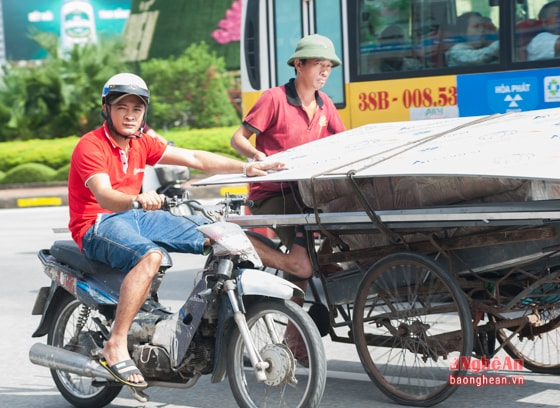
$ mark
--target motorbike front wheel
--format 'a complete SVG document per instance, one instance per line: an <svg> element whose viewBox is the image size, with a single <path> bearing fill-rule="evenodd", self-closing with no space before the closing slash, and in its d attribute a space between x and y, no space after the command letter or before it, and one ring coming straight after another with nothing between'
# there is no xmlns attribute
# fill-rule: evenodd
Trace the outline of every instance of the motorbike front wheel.
<svg viewBox="0 0 560 408"><path fill-rule="evenodd" d="M90 311L74 298L68 296L58 304L53 321L48 332L47 344L79 353L89 356L89 352L93 349L99 347L99 330L92 320L98 312ZM51 374L58 390L66 400L76 407L81 408L99 408L107 405L116 398L123 387L119 385L108 385L106 380L100 379L96 382L94 378L86 377L60 370L52 369ZM97 316L102 319L101 315Z"/></svg>
<svg viewBox="0 0 560 408"><path fill-rule="evenodd" d="M258 352L264 361L269 364L264 382L258 381L252 367L244 340L237 326L230 339L228 352L227 373L233 395L240 407L261 407L268 406L291 407L318 407L322 398L326 382L326 358L321 337L315 324L309 316L302 308L293 302L277 299L269 299L255 303L249 307L246 317L251 336Z"/></svg>

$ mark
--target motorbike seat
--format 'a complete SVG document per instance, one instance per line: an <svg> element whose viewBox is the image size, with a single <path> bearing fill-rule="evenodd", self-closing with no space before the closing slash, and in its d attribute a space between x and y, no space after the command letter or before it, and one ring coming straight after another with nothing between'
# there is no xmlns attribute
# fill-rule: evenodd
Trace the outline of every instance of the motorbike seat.
<svg viewBox="0 0 560 408"><path fill-rule="evenodd" d="M115 273L122 274L119 270L100 262L88 259L81 251L77 245L73 240L58 240L53 243L50 249L51 255L61 262L85 274L108 273ZM172 259L166 250L161 247L163 256L160 268L161 267L168 268L172 266Z"/></svg>

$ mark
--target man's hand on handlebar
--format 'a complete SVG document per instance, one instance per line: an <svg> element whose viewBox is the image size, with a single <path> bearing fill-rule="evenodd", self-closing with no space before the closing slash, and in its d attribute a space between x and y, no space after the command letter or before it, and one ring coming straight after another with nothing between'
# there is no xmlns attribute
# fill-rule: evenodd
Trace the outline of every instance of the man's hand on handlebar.
<svg viewBox="0 0 560 408"><path fill-rule="evenodd" d="M146 211L159 210L165 202L165 196L159 194L155 191L148 191L140 194L136 197L133 203L133 208L141 208Z"/></svg>
<svg viewBox="0 0 560 408"><path fill-rule="evenodd" d="M241 207L245 206L250 208L254 204L252 200L248 200L244 195L230 195L228 192L223 199L215 205L202 204L199 201L183 197L167 197L163 195L154 194L158 197L156 197L149 192L138 195L132 204L132 209L155 210L160 209L169 212L172 208L184 205L188 206L193 214L199 214L214 222L227 219L229 215L234 214L241 215ZM158 199L162 199L160 204L155 204ZM140 198L151 201L141 202Z"/></svg>

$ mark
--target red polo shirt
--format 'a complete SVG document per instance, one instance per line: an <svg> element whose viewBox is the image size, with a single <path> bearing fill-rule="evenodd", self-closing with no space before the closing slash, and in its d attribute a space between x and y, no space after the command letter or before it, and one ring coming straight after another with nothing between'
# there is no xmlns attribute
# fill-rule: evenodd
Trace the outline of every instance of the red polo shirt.
<svg viewBox="0 0 560 408"><path fill-rule="evenodd" d="M161 158L167 146L156 138L146 137L130 140L130 147L127 158L125 153L113 140L109 134L106 122L103 126L88 133L81 137L72 154L68 183L69 196L68 200L70 215L69 228L73 238L80 248L82 248L82 239L85 233L96 221L98 214L112 212L103 208L99 205L90 189L85 185L95 175L104 173L109 175L113 189L129 194L135 195L140 192L146 164L155 165Z"/></svg>
<svg viewBox="0 0 560 408"><path fill-rule="evenodd" d="M295 88L294 80L292 78L287 84L266 90L251 109L242 124L256 134L256 148L260 151L264 152L267 156L325 137L344 131L345 127L331 99L324 93L317 90L315 96L318 108L310 122ZM262 199L280 194L282 190L289 190L289 183L251 183L249 197L252 201Z"/></svg>

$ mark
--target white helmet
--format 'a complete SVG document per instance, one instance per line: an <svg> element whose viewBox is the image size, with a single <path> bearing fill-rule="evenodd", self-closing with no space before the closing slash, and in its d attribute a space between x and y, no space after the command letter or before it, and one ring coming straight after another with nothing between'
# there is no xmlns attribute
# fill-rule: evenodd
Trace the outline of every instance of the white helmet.
<svg viewBox="0 0 560 408"><path fill-rule="evenodd" d="M129 73L120 73L111 77L106 83L103 88L102 95L102 104L112 104L117 102L128 95L134 95L140 97L147 106L149 102L150 93L144 80L135 74Z"/></svg>

